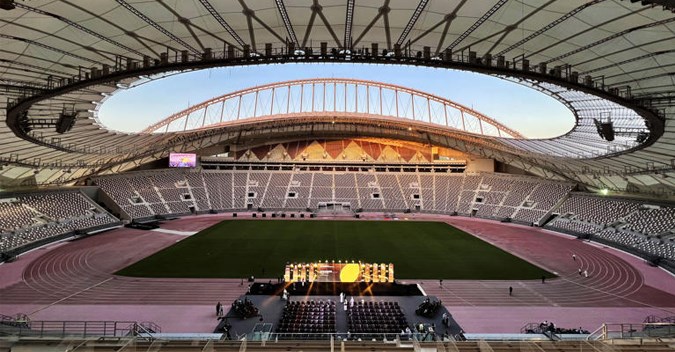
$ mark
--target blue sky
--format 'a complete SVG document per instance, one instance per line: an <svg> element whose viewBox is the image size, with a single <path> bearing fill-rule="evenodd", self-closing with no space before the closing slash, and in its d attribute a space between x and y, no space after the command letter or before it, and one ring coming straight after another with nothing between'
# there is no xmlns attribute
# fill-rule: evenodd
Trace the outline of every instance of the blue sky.
<svg viewBox="0 0 675 352"><path fill-rule="evenodd" d="M543 94L523 86L496 78L475 73L433 68L384 65L353 64L281 64L240 67L218 68L180 74L147 83L131 89L118 91L99 108L99 119L109 128L120 131L135 132L191 105L237 90L263 84L296 79L315 78L353 78L377 81L405 86L440 96L472 108L514 129L531 138L546 138L566 133L573 125L573 116L569 110L557 101Z"/></svg>

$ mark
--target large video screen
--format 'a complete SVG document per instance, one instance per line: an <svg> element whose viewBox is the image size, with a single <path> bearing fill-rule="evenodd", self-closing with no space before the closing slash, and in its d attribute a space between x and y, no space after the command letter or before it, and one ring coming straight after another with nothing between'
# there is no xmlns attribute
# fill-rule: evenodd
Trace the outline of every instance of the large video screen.
<svg viewBox="0 0 675 352"><path fill-rule="evenodd" d="M315 262L317 263L301 263L287 264L285 268L284 280L287 282L341 282L345 283L352 282L394 282L394 266L391 262L387 264L367 263L360 262L356 263Z"/></svg>
<svg viewBox="0 0 675 352"><path fill-rule="evenodd" d="M184 168L191 168L196 167L196 154L184 153L170 153L169 158L169 167Z"/></svg>

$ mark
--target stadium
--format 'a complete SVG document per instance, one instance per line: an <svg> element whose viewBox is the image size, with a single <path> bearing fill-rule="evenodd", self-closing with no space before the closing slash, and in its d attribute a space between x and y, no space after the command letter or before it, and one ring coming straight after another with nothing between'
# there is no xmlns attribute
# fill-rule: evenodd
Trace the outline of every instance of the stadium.
<svg viewBox="0 0 675 352"><path fill-rule="evenodd" d="M675 86L673 79L675 6L670 0L357 0L100 0L0 0L0 81L3 121L0 125L0 344L5 351L145 350L258 350L571 351L663 351L675 349ZM571 122L556 130L561 109ZM205 89L217 79L219 90ZM539 109L539 98L551 103Z"/></svg>

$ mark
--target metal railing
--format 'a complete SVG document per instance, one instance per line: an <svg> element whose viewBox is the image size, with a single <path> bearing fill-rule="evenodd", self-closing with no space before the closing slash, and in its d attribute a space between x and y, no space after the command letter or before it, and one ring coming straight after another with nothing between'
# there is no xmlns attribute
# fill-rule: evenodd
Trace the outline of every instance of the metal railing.
<svg viewBox="0 0 675 352"><path fill-rule="evenodd" d="M161 332L161 327L152 322L118 321L36 321L9 319L3 319L0 322L0 336L41 337L55 337L59 338L72 337L111 337L148 336L152 334Z"/></svg>
<svg viewBox="0 0 675 352"><path fill-rule="evenodd" d="M654 338L675 337L675 323L663 322L657 323L614 323L604 324L599 328L588 336L586 340L598 340L621 339L644 338Z"/></svg>

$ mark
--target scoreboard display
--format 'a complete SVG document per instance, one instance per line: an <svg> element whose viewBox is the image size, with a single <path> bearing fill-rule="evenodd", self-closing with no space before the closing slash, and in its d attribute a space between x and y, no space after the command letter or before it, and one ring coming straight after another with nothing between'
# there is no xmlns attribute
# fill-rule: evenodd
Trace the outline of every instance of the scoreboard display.
<svg viewBox="0 0 675 352"><path fill-rule="evenodd" d="M182 168L192 168L196 167L197 159L196 154L186 153L170 153L169 158L169 167Z"/></svg>

